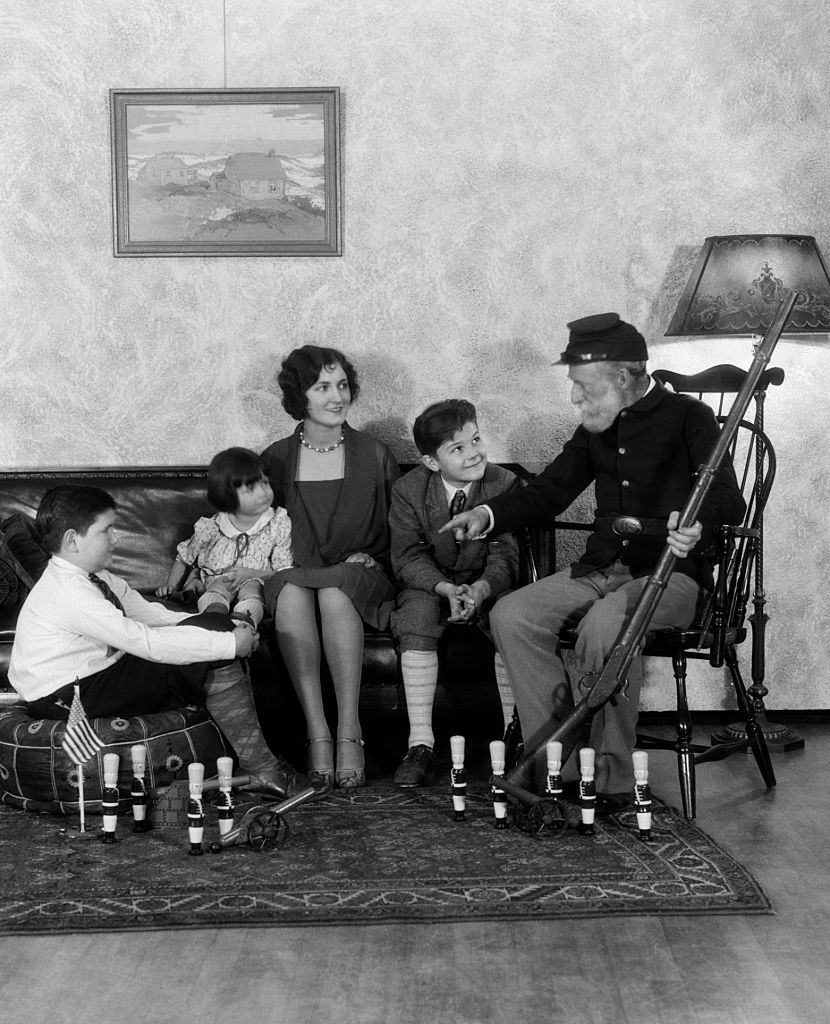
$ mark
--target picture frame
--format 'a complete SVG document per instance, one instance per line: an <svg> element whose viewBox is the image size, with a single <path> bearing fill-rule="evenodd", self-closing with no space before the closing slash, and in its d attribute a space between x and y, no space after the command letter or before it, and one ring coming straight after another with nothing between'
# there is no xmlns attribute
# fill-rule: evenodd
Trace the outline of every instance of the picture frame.
<svg viewBox="0 0 830 1024"><path fill-rule="evenodd" d="M248 256L342 256L342 210L339 87L317 87L292 89L152 90L110 90L113 219L113 248L115 257Z"/></svg>

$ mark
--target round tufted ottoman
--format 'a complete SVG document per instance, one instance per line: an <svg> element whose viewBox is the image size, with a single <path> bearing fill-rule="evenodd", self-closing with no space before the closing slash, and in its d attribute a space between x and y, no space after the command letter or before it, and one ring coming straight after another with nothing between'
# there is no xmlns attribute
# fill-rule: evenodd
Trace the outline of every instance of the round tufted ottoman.
<svg viewBox="0 0 830 1024"><path fill-rule="evenodd" d="M205 763L206 777L215 776L215 760L229 753L221 733L204 708L187 707L132 718L90 719L92 726L105 745L83 768L85 809L90 813L101 813L104 753L117 753L120 757L118 785L121 811L129 809L132 773L130 747L138 743L145 744L147 751L146 784L148 788L167 786L174 780L187 778L187 766L196 760ZM0 801L25 810L77 813L79 808L78 771L60 745L67 725L64 721L30 718L25 705L14 705L0 711Z"/></svg>

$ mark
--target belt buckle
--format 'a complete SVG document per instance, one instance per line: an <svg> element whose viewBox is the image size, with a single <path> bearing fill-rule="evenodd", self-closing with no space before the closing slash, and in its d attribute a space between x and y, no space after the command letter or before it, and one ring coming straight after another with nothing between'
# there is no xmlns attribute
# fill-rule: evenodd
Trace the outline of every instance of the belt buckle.
<svg viewBox="0 0 830 1024"><path fill-rule="evenodd" d="M643 532L644 527L642 522L638 518L631 516L620 516L613 519L611 523L611 531L618 536L637 535Z"/></svg>

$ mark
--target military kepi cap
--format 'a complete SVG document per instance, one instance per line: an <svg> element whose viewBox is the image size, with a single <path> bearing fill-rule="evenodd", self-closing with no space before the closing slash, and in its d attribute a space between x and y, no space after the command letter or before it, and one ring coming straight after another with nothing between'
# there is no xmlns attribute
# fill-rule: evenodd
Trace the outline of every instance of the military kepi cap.
<svg viewBox="0 0 830 1024"><path fill-rule="evenodd" d="M567 324L570 334L566 350L561 354L557 364L577 364L606 361L634 362L646 361L648 357L645 339L635 327L621 320L617 313L612 312L584 317Z"/></svg>

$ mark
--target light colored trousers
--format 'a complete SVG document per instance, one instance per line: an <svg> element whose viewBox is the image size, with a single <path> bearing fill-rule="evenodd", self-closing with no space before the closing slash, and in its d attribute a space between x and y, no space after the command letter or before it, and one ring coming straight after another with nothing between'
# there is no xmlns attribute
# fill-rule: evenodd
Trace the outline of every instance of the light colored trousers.
<svg viewBox="0 0 830 1024"><path fill-rule="evenodd" d="M568 568L500 598L490 613L491 629L511 682L525 740L552 719L551 732L591 687L630 616L649 577L632 578L629 568L619 561L575 579ZM597 753L598 787L608 794L633 790L634 780L631 756L634 749L642 673L641 658L631 663L627 691L601 707L592 720L589 744ZM650 623L650 630L670 626L687 629L693 622L703 589L689 577L675 571L670 577ZM575 626L578 633L571 684L560 654L558 637L562 628ZM578 778L576 758L566 766L565 778Z"/></svg>

